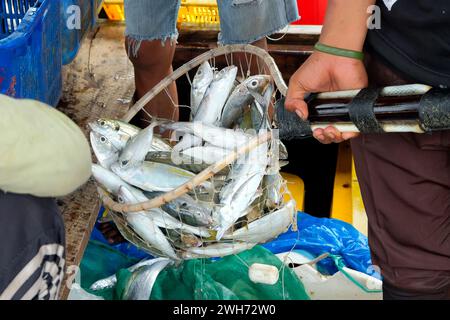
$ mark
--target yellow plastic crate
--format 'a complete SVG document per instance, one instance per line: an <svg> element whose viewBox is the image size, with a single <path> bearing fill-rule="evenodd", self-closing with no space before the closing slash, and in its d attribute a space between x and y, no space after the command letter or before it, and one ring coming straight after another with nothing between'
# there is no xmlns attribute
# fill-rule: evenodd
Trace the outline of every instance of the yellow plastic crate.
<svg viewBox="0 0 450 320"><path fill-rule="evenodd" d="M109 20L118 21L125 21L124 4L123 0L104 0L103 7L107 15Z"/></svg>
<svg viewBox="0 0 450 320"><path fill-rule="evenodd" d="M177 25L179 29L193 29L220 30L220 21L217 4L217 0L182 0L177 21ZM124 7L123 0L104 0L103 7L109 19L109 20L120 21L125 20Z"/></svg>

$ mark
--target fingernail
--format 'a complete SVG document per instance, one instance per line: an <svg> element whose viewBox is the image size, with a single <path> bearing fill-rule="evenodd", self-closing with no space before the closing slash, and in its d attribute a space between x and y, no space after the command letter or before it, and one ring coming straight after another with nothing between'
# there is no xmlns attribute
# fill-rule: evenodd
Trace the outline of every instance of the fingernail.
<svg viewBox="0 0 450 320"><path fill-rule="evenodd" d="M297 108L295 111L298 116L302 119L304 120L304 116L302 112L303 111L298 110Z"/></svg>

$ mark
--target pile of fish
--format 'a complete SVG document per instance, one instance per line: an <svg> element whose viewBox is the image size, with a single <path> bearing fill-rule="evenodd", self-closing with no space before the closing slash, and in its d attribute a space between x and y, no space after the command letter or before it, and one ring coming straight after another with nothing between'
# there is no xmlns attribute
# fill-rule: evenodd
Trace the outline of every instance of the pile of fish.
<svg viewBox="0 0 450 320"><path fill-rule="evenodd" d="M272 129L269 117L269 109L275 92L269 75L258 75L237 79L238 68L232 65L217 72L207 61L198 68L192 83L191 94L191 122L175 122L156 118L144 130L118 120L100 119L90 124L90 138L92 147L98 161L92 169L96 182L119 202L125 204L142 203L172 190L187 182L210 165L222 160L234 150L246 144L258 134ZM207 181L197 186L193 190L162 206L148 211L113 214L113 219L126 239L154 255L177 260L226 256L246 250L257 244L269 241L288 229L295 215L295 205L294 200L283 202L284 181L280 173L280 159L287 159L286 151L280 141L274 138L270 142L261 144ZM154 128L172 133L173 139L163 139Z"/></svg>

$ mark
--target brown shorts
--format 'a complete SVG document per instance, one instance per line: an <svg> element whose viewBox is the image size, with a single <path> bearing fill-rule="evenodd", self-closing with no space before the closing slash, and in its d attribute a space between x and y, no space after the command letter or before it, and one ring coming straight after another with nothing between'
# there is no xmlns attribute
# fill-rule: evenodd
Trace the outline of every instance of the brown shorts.
<svg viewBox="0 0 450 320"><path fill-rule="evenodd" d="M436 293L443 293L450 299L450 131L442 131L431 134L364 134L351 141L359 181L369 223L369 241L372 252L373 264L380 267L385 282L390 286L409 292L432 296ZM406 84L410 82L370 55L367 66L370 82L379 86Z"/></svg>

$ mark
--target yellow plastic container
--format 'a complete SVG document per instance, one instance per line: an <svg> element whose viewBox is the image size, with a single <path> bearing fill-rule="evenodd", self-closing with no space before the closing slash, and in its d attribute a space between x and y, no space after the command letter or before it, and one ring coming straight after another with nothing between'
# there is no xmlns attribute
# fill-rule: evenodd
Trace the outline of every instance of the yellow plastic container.
<svg viewBox="0 0 450 320"><path fill-rule="evenodd" d="M361 194L359 183L357 178L351 149L349 143L345 142L340 144L335 178L332 204L331 217L337 219L350 223L363 234L367 235L367 218Z"/></svg>
<svg viewBox="0 0 450 320"><path fill-rule="evenodd" d="M292 196L296 202L296 207L297 211L304 211L304 203L305 191L304 184L303 180L299 177L295 175L287 173L280 173L287 182L287 187ZM289 195L285 195L284 200L287 201L291 200L289 197Z"/></svg>
<svg viewBox="0 0 450 320"><path fill-rule="evenodd" d="M217 4L217 0L182 0L177 21L177 25L179 29L220 30L220 21ZM104 0L103 7L109 19L109 20L120 21L125 20L124 5L123 0Z"/></svg>
<svg viewBox="0 0 450 320"><path fill-rule="evenodd" d="M118 21L125 21L124 4L123 0L104 0L103 7L107 15L109 20Z"/></svg>

